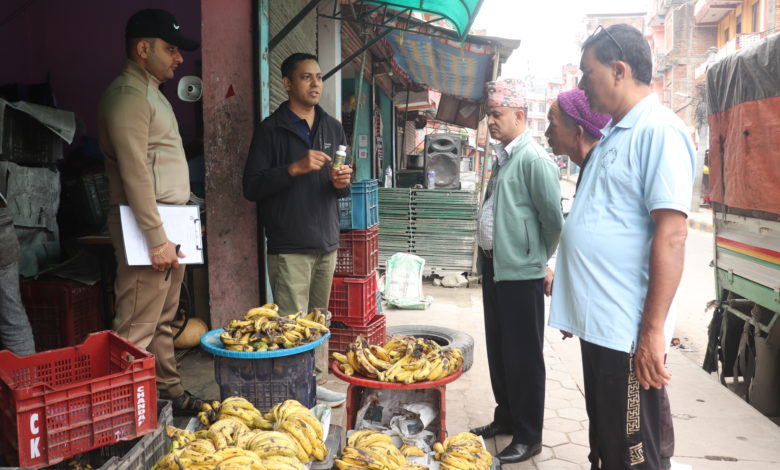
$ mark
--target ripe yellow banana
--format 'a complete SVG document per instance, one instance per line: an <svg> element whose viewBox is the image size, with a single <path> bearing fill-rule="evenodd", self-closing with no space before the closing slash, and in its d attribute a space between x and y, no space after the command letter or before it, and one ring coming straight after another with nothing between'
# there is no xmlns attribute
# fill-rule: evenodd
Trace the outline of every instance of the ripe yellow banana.
<svg viewBox="0 0 780 470"><path fill-rule="evenodd" d="M364 470L367 468L362 466L353 464L340 459L336 459L334 463L339 470Z"/></svg>
<svg viewBox="0 0 780 470"><path fill-rule="evenodd" d="M280 456L276 455L277 456L270 456L262 459L262 463L267 470L305 470L305 467L297 458L293 457Z"/></svg>
<svg viewBox="0 0 780 470"><path fill-rule="evenodd" d="M373 354L370 349L364 346L362 350L364 354L368 360L378 371L382 372L392 367L392 364L386 361L380 359Z"/></svg>
<svg viewBox="0 0 780 470"><path fill-rule="evenodd" d="M191 441L186 445L185 450L191 450L197 453L203 453L210 454L215 452L216 450L213 444L210 440L201 438L197 438Z"/></svg>
<svg viewBox="0 0 780 470"><path fill-rule="evenodd" d="M339 368L343 371L345 375L349 376L353 376L355 372L355 369L349 364L345 363L339 365Z"/></svg>
<svg viewBox="0 0 780 470"><path fill-rule="evenodd" d="M392 444L392 437L388 435L378 431L373 431L369 434L366 434L362 436L355 441L354 446L358 448L368 447L377 443L383 442L385 443Z"/></svg>
<svg viewBox="0 0 780 470"><path fill-rule="evenodd" d="M320 332L325 333L329 331L326 326L318 322L309 320L302 318L297 318L297 323L305 327L317 328Z"/></svg>
<svg viewBox="0 0 780 470"><path fill-rule="evenodd" d="M408 445L404 444L400 449L400 451L403 455L407 457L420 456L424 456L425 452L418 447L412 445Z"/></svg>
<svg viewBox="0 0 780 470"><path fill-rule="evenodd" d="M244 315L247 320L252 320L258 316L273 317L280 317L277 311L270 308L264 307L257 307L250 310Z"/></svg>
<svg viewBox="0 0 780 470"><path fill-rule="evenodd" d="M302 428L290 421L284 421L282 424L282 428L290 434L298 443L300 445L307 456L311 456L312 452L312 444Z"/></svg>
<svg viewBox="0 0 780 470"><path fill-rule="evenodd" d="M348 363L347 356L341 353L335 352L333 354L332 352L332 357L340 363L343 364Z"/></svg>
<svg viewBox="0 0 780 470"><path fill-rule="evenodd" d="M458 457L452 455L445 452L445 453L441 455L441 461L442 463L461 470L473 470L473 466L471 462L462 459Z"/></svg>
<svg viewBox="0 0 780 470"><path fill-rule="evenodd" d="M371 470L386 470L387 466L380 461L376 460L370 453L362 449L348 447L342 450L341 460L348 463Z"/></svg>

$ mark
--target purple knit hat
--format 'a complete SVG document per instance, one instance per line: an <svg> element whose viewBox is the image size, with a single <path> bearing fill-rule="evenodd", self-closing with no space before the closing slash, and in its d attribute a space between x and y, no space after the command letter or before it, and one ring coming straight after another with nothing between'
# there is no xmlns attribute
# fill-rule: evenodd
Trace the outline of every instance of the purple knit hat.
<svg viewBox="0 0 780 470"><path fill-rule="evenodd" d="M572 118L585 129L588 134L598 139L602 136L601 131L611 119L611 116L607 114L597 113L591 110L588 104L587 99L583 91L579 89L574 89L562 92L557 97L559 106L566 114Z"/></svg>

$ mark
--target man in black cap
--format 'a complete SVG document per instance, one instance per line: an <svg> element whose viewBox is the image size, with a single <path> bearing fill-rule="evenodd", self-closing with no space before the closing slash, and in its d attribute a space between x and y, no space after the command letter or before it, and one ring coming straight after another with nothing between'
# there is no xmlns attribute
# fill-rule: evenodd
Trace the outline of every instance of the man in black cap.
<svg viewBox="0 0 780 470"><path fill-rule="evenodd" d="M161 397L172 399L175 412L198 412L204 402L184 390L176 366L171 327L177 309L184 268L177 259L185 257L168 238L157 208L157 204L186 204L190 194L188 168L176 118L170 104L159 89L161 83L173 78L175 70L183 61L180 50L190 51L199 48L199 43L181 35L179 22L167 11L147 9L136 13L128 21L125 34L127 59L120 74L108 87L101 98L98 125L100 147L104 154L110 192L110 207L108 223L118 265L114 291L116 296L114 329L121 335L137 345L148 349L156 358L157 387ZM126 262L118 204L129 204L149 248L150 266L128 266Z"/></svg>

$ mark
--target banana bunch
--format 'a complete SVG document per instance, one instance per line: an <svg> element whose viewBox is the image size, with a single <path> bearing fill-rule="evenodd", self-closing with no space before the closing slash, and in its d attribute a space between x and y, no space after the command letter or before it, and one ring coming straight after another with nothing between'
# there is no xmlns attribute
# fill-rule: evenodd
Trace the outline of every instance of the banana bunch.
<svg viewBox="0 0 780 470"><path fill-rule="evenodd" d="M469 432L463 432L447 438L442 444L438 442L434 444L435 457L440 463L440 470L490 470L492 463L492 456L484 447L479 437Z"/></svg>
<svg viewBox="0 0 780 470"><path fill-rule="evenodd" d="M204 446L196 447L190 444L182 449L166 454L154 465L153 470L241 470L264 470L270 468L266 466L263 459L254 452L234 446L230 446L219 450L209 449Z"/></svg>
<svg viewBox="0 0 780 470"><path fill-rule="evenodd" d="M326 313L316 310L304 316L301 312L287 316L278 315L278 307L274 304L267 304L249 310L242 320L233 320L228 323L220 335L220 339L227 350L248 352L276 350L280 348L292 348L316 340L329 331L325 325L326 321Z"/></svg>
<svg viewBox="0 0 780 470"><path fill-rule="evenodd" d="M302 463L307 463L313 460L323 461L327 456L328 450L323 441L323 431L321 423L309 410L296 400L287 400L274 406L264 415L264 419L274 422L275 429L286 433L292 438L296 445L296 456Z"/></svg>
<svg viewBox="0 0 780 470"><path fill-rule="evenodd" d="M314 459L324 460L328 451L322 440L323 434L322 425L311 412L297 401L290 400L277 404L265 415L244 398L233 396L221 402L217 401L204 405L198 416L204 428L194 432L167 426L166 431L172 441L170 452L161 458L155 466L155 470L236 470L240 469L261 470L305 470L304 464Z"/></svg>
<svg viewBox="0 0 780 470"><path fill-rule="evenodd" d="M265 419L260 411L250 402L242 397L233 396L227 398L223 402L215 401L211 403L204 403L202 411L197 415L204 429L209 429L212 424L220 420L227 418L233 418L241 422L251 429L273 430L273 423Z"/></svg>
<svg viewBox="0 0 780 470"><path fill-rule="evenodd" d="M359 430L354 432L348 437L346 446L342 451L340 458L335 461L336 467L341 470L357 470L361 469L374 470L428 470L425 466L408 462L404 453L393 444L391 437L378 431L370 430ZM425 454L418 448L414 447L421 455Z"/></svg>
<svg viewBox="0 0 780 470"><path fill-rule="evenodd" d="M381 381L408 384L418 382L436 380L449 376L458 370L463 362L462 352L456 348L444 350L434 341L424 338L416 338L408 336L393 337L384 346L368 345L363 337L359 336L354 342L347 345L345 354L335 353L331 355L340 363L339 367L348 377L356 374Z"/></svg>

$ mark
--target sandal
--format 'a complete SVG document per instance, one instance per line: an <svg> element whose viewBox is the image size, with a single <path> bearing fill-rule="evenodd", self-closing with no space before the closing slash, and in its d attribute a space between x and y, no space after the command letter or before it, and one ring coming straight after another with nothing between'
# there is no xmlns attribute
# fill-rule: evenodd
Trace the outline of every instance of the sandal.
<svg viewBox="0 0 780 470"><path fill-rule="evenodd" d="M172 399L172 408L174 414L187 414L194 415L201 411L203 406L207 402L191 394L187 391L185 391L177 397Z"/></svg>

